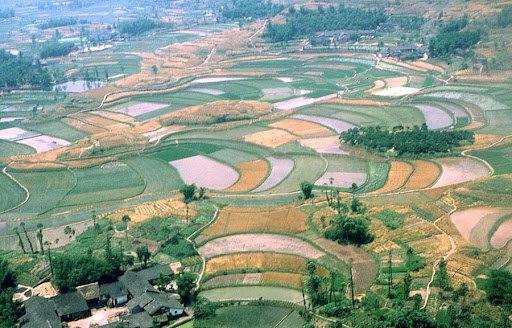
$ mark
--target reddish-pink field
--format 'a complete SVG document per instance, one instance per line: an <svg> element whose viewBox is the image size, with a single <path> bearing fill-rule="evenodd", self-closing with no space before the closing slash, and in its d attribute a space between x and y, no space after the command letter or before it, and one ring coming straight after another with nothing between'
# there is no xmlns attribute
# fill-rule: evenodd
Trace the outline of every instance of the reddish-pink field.
<svg viewBox="0 0 512 328"><path fill-rule="evenodd" d="M221 190L227 188L236 182L240 175L231 167L202 155L198 155L170 162L170 164L177 169L183 181L187 184L195 184L198 186L216 190Z"/></svg>
<svg viewBox="0 0 512 328"><path fill-rule="evenodd" d="M495 248L499 249L505 246L508 242L508 241L512 239L512 218L511 218L502 223L498 228L492 237L490 241L491 245Z"/></svg>
<svg viewBox="0 0 512 328"><path fill-rule="evenodd" d="M442 172L440 177L433 187L441 187L460 183L475 180L489 175L489 171L485 165L479 161L468 158L447 158L436 160L442 165Z"/></svg>
<svg viewBox="0 0 512 328"><path fill-rule="evenodd" d="M338 154L348 154L348 152L341 149L339 140L337 136L330 136L328 137L312 138L299 140L300 144L304 147L313 148L317 153Z"/></svg>
<svg viewBox="0 0 512 328"><path fill-rule="evenodd" d="M131 105L125 107L121 107L114 110L116 112L125 114L134 117L139 116L143 114L155 111L166 107L170 105L168 104L156 103L151 103L147 102L149 103L139 103Z"/></svg>
<svg viewBox="0 0 512 328"><path fill-rule="evenodd" d="M450 219L464 239L469 241L471 232L475 226L479 223L479 221L485 218L486 216L497 213L497 209L493 208L472 208L467 210L457 211L450 215Z"/></svg>
<svg viewBox="0 0 512 328"><path fill-rule="evenodd" d="M242 252L260 251L261 252L273 252L304 256L309 258L316 259L326 254L311 245L300 239L283 235L262 233L260 234L250 233L252 234L245 234L233 235L212 240L198 248L198 252L205 257L213 257L218 255Z"/></svg>
<svg viewBox="0 0 512 328"><path fill-rule="evenodd" d="M18 141L18 142L29 146L35 149L39 153L66 146L70 144L68 141L62 139L49 136L42 135L38 136L21 140Z"/></svg>

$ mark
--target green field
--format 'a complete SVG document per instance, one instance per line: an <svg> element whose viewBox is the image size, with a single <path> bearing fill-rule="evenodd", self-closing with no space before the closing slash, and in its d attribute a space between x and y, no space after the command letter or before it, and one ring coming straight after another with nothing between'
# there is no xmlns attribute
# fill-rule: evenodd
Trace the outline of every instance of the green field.
<svg viewBox="0 0 512 328"><path fill-rule="evenodd" d="M146 186L144 193L146 194L166 192L177 190L183 183L176 169L167 163L163 161L153 158L143 156L139 157L133 157L124 161L139 174L145 182Z"/></svg>
<svg viewBox="0 0 512 328"><path fill-rule="evenodd" d="M2 140L0 140L0 157L5 157L17 155L21 155L32 154L36 153L35 149L26 145L8 141Z"/></svg>
<svg viewBox="0 0 512 328"><path fill-rule="evenodd" d="M215 316L207 319L200 320L195 320L192 327L197 328L230 327L235 328L295 328L304 326L305 322L296 310L274 306L256 305L246 305L244 306L234 306L221 308L217 310Z"/></svg>
<svg viewBox="0 0 512 328"><path fill-rule="evenodd" d="M492 166L495 171L495 174L507 174L512 173L512 148L511 144L506 146L496 147L495 148L472 152L471 155L481 158L486 161Z"/></svg>
<svg viewBox="0 0 512 328"><path fill-rule="evenodd" d="M323 169L326 163L319 156L298 155L294 155L289 157L294 160L295 166L289 175L280 183L276 187L264 192L281 193L300 190L300 183L305 181L314 182L324 173Z"/></svg>
<svg viewBox="0 0 512 328"><path fill-rule="evenodd" d="M59 120L55 120L42 123L30 124L22 124L19 126L25 129L60 138L72 142L76 141L85 137L89 135L84 132L74 128L69 125L64 123Z"/></svg>
<svg viewBox="0 0 512 328"><path fill-rule="evenodd" d="M18 205L25 200L26 194L24 190L20 188L17 184L8 177L3 174L0 174L0 212L8 210Z"/></svg>
<svg viewBox="0 0 512 328"><path fill-rule="evenodd" d="M76 175L77 183L73 189L59 202L59 206L67 206L91 204L115 200L119 200L138 195L144 191L144 182L139 174L129 166L123 163L115 164L119 162L114 162L114 165L108 167L109 163L103 166L77 170L73 172Z"/></svg>
<svg viewBox="0 0 512 328"><path fill-rule="evenodd" d="M227 287L208 290L201 292L200 295L212 301L237 300L255 300L259 299L268 300L277 300L299 304L302 300L302 295L300 291L292 289L280 287L256 286L246 286L242 287Z"/></svg>

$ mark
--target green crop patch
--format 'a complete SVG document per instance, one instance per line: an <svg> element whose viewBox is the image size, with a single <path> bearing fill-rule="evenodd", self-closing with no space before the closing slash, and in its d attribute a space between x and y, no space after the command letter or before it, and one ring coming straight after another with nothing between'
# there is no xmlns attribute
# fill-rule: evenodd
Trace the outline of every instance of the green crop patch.
<svg viewBox="0 0 512 328"><path fill-rule="evenodd" d="M404 220L407 216L406 214L402 214L390 209L386 209L382 211L373 215L373 217L383 222L383 223L388 229L395 230L395 229L403 227L404 221Z"/></svg>
<svg viewBox="0 0 512 328"><path fill-rule="evenodd" d="M147 194L165 192L176 190L178 190L183 183L176 169L167 163L157 159L143 156L139 157L134 157L124 161L138 172L145 182L146 186L144 193Z"/></svg>
<svg viewBox="0 0 512 328"><path fill-rule="evenodd" d="M42 123L22 125L19 126L22 128L33 131L63 139L72 142L76 141L83 138L87 136L87 134L64 123L59 120L55 120Z"/></svg>
<svg viewBox="0 0 512 328"><path fill-rule="evenodd" d="M19 143L2 140L0 140L0 157L6 157L18 155L22 155L33 154L36 152L34 148Z"/></svg>
<svg viewBox="0 0 512 328"><path fill-rule="evenodd" d="M21 188L12 180L8 177L0 173L0 211L5 211L10 209L20 204L25 200L26 196L25 191Z"/></svg>
<svg viewBox="0 0 512 328"><path fill-rule="evenodd" d="M509 145L485 150L472 152L471 154L480 158L486 161L492 166L495 171L495 174L507 174L512 173L512 146Z"/></svg>

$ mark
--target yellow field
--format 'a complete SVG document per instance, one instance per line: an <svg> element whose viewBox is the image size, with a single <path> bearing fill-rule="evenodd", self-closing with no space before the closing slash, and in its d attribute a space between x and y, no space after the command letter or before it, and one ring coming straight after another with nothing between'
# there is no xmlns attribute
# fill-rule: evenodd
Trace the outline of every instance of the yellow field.
<svg viewBox="0 0 512 328"><path fill-rule="evenodd" d="M221 211L219 217L215 222L202 232L200 236L195 240L200 241L215 236L238 232L261 231L277 231L292 232L296 233L308 230L307 221L307 214L294 207L281 207L279 208L262 209L260 208L226 208Z"/></svg>
<svg viewBox="0 0 512 328"><path fill-rule="evenodd" d="M149 202L119 210L108 214L108 217L114 220L120 220L122 216L127 215L131 217L131 223L136 223L145 221L154 217L164 217L175 216L186 217L186 206L178 197L166 199L153 202ZM196 207L193 203L189 205L189 216L193 218L196 214Z"/></svg>
<svg viewBox="0 0 512 328"><path fill-rule="evenodd" d="M435 164L431 162L427 161L420 160L416 160L412 162L416 170L412 174L407 182L404 186L404 190L409 190L425 188L433 184L437 179L441 173L439 167Z"/></svg>
<svg viewBox="0 0 512 328"><path fill-rule="evenodd" d="M248 191L258 186L263 180L266 177L268 169L268 165L266 161L262 160L254 160L256 161L244 162L240 163L236 165L241 175L240 179L232 186L225 191L232 192L241 192Z"/></svg>
<svg viewBox="0 0 512 328"><path fill-rule="evenodd" d="M247 269L262 269L272 271L289 271L299 273L306 273L306 267L307 259L298 256L273 253L243 253L239 254L231 254L213 258L207 261L206 265L205 274L211 274L219 271ZM322 267L317 267L317 272L321 275L326 275L329 273Z"/></svg>
<svg viewBox="0 0 512 328"><path fill-rule="evenodd" d="M250 142L272 148L276 148L281 145L297 139L297 137L285 131L278 129L273 129L259 132L244 136L244 141Z"/></svg>
<svg viewBox="0 0 512 328"><path fill-rule="evenodd" d="M285 119L269 125L271 127L285 130L295 135L302 137L306 136L307 137L321 136L332 135L332 132L328 129L320 125L313 123L305 121L293 119Z"/></svg>
<svg viewBox="0 0 512 328"><path fill-rule="evenodd" d="M107 129L91 125L80 121L76 119L65 118L61 121L77 129L85 132L91 134L95 134L105 132Z"/></svg>
<svg viewBox="0 0 512 328"><path fill-rule="evenodd" d="M413 171L413 167L409 164L405 162L391 161L391 165L387 180L385 185L380 189L372 193L376 193L374 194L391 192L400 188L404 185L409 177Z"/></svg>
<svg viewBox="0 0 512 328"><path fill-rule="evenodd" d="M305 284L308 279L306 275L295 273L273 272L264 272L262 278L261 283L265 284L271 284L288 285L296 288L300 288Z"/></svg>

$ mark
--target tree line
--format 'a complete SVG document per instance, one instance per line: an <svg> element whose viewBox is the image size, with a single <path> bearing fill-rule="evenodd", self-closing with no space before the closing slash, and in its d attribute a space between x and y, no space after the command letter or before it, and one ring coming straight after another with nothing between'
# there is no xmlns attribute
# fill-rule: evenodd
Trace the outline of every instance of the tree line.
<svg viewBox="0 0 512 328"><path fill-rule="evenodd" d="M359 147L373 152L390 154L400 156L405 156L416 157L450 152L454 147L458 147L466 143L474 143L474 133L470 131L447 131L429 130L425 123L420 127L416 125L411 129L410 127L397 126L390 130L385 129L380 126L372 127L365 127L353 128L340 134L340 141L351 146Z"/></svg>
<svg viewBox="0 0 512 328"><path fill-rule="evenodd" d="M3 50L0 50L0 88L16 88L25 85L30 85L35 87L48 88L51 84L51 76L47 69L40 65L39 61L33 62L30 58L26 58L21 54L17 56L12 55Z"/></svg>
<svg viewBox="0 0 512 328"><path fill-rule="evenodd" d="M13 9L7 8L5 9L0 9L0 19L5 19L15 17L15 10Z"/></svg>
<svg viewBox="0 0 512 328"><path fill-rule="evenodd" d="M127 21L119 23L117 26L118 31L122 34L128 34L132 36L138 36L143 34L160 26L153 20L146 18L140 18L136 20Z"/></svg>
<svg viewBox="0 0 512 328"><path fill-rule="evenodd" d="M309 9L303 6L298 11L293 7L289 7L289 11L286 17L286 23L282 24L268 24L264 36L272 42L286 41L309 36L316 32L339 30L370 30L375 29L382 23L386 21L388 17L382 9L368 10L343 6L335 7L331 5L326 9L320 5L317 10Z"/></svg>
<svg viewBox="0 0 512 328"><path fill-rule="evenodd" d="M60 57L66 56L72 51L75 46L73 42L65 42L61 43L54 39L44 42L39 53L41 58Z"/></svg>
<svg viewBox="0 0 512 328"><path fill-rule="evenodd" d="M44 30L45 29L60 27L65 26L69 26L76 25L78 21L74 18L70 18L62 17L63 18L59 18L51 19L39 25L39 28Z"/></svg>
<svg viewBox="0 0 512 328"><path fill-rule="evenodd" d="M448 57L460 50L467 50L479 42L483 34L482 29L474 30L462 30L467 27L468 21L467 15L459 19L451 19L446 25L442 27L438 34L430 40L429 47L429 52L431 57Z"/></svg>
<svg viewBox="0 0 512 328"><path fill-rule="evenodd" d="M254 18L271 17L282 11L284 8L284 6L280 4L275 4L271 1L259 0L229 0L224 4L223 4L221 12L224 17L229 20L234 20L247 18L249 17Z"/></svg>

